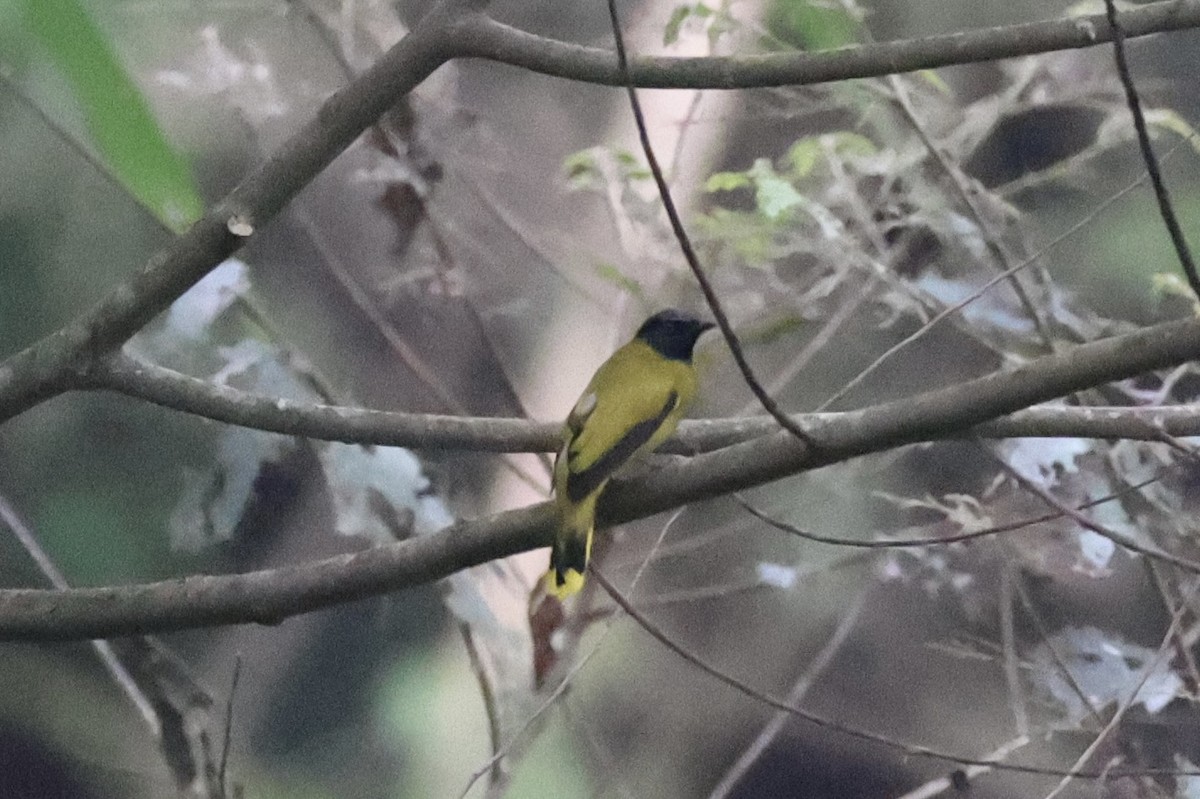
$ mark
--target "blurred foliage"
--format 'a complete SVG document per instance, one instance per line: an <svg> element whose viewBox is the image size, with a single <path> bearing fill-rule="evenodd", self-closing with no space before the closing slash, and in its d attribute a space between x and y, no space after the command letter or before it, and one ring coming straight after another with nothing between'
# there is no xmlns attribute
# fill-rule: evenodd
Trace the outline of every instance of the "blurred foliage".
<svg viewBox="0 0 1200 799"><path fill-rule="evenodd" d="M852 3L843 3L836 0L773 0L768 4L765 16L765 25L773 38L789 47L802 50L828 50L857 42L862 21Z"/></svg>

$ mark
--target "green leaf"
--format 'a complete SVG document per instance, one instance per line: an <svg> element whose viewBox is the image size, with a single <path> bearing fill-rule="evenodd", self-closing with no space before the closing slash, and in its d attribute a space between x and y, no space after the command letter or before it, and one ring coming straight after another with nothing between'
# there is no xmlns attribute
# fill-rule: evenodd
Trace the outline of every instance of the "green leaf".
<svg viewBox="0 0 1200 799"><path fill-rule="evenodd" d="M173 230L182 231L202 215L203 205L186 160L171 147L139 91L100 31L77 0L18 0L26 29L39 41L71 87L81 107L96 148L120 182L161 221Z"/></svg>
<svg viewBox="0 0 1200 799"><path fill-rule="evenodd" d="M766 25L769 33L777 39L799 49L808 50L826 50L845 46L856 42L860 23L854 14L842 8L833 7L807 0L775 0L769 6L766 16Z"/></svg>
<svg viewBox="0 0 1200 799"><path fill-rule="evenodd" d="M776 173L768 159L758 159L750 171L755 183L757 209L770 220L776 220L789 211L804 203L804 198L789 182Z"/></svg>
<svg viewBox="0 0 1200 799"><path fill-rule="evenodd" d="M617 149L612 152L616 162L621 169L621 173L624 178L631 181L651 179L653 175L648 166L643 164L641 154L624 149Z"/></svg>
<svg viewBox="0 0 1200 799"><path fill-rule="evenodd" d="M835 152L843 155L856 156L870 156L877 153L878 149L872 140L860 134L848 131L840 131L827 135L833 138Z"/></svg>
<svg viewBox="0 0 1200 799"><path fill-rule="evenodd" d="M922 79L945 97L950 97L953 93L951 87L933 70L929 69L917 70L917 76Z"/></svg>
<svg viewBox="0 0 1200 799"><path fill-rule="evenodd" d="M675 8L670 17L664 30L663 41L664 45L671 45L677 42L679 37L681 27L683 23L692 13L691 7L687 5L680 5Z"/></svg>
<svg viewBox="0 0 1200 799"><path fill-rule="evenodd" d="M749 343L762 344L768 344L799 331L807 324L807 319L797 314L785 314L774 319L769 320L761 326L750 329L742 336L743 340Z"/></svg>
<svg viewBox="0 0 1200 799"><path fill-rule="evenodd" d="M758 266L767 262L775 255L772 236L772 225L763 224L762 218L758 215L718 208L709 213L698 215L695 220L698 230L707 238L718 240L729 246L749 266Z"/></svg>
<svg viewBox="0 0 1200 799"><path fill-rule="evenodd" d="M1171 297L1181 298L1191 303L1194 315L1200 316L1200 301L1196 297L1189 285L1179 274L1171 272L1159 272L1151 275L1151 291L1160 298Z"/></svg>
<svg viewBox="0 0 1200 799"><path fill-rule="evenodd" d="M712 9L703 3L699 3L692 5L684 4L676 7L673 11L664 30L664 45L672 45L678 41L683 23L690 17L695 17L701 19L711 17L714 13Z"/></svg>
<svg viewBox="0 0 1200 799"><path fill-rule="evenodd" d="M720 191L730 191L751 186L751 180L746 172L718 172L710 176L705 183L705 191L710 193Z"/></svg>
<svg viewBox="0 0 1200 799"><path fill-rule="evenodd" d="M839 155L854 156L865 156L874 155L878 151L874 143L868 138L860 134L848 131L839 131L818 136L806 137L798 140L792 145L787 154L787 159L790 163L791 171L790 176L797 179L809 176L820 162L824 160L825 148L830 145L832 150Z"/></svg>
<svg viewBox="0 0 1200 799"><path fill-rule="evenodd" d="M787 153L787 158L791 164L793 173L797 178L809 176L822 156L820 140L816 137L806 137L795 142Z"/></svg>
<svg viewBox="0 0 1200 799"><path fill-rule="evenodd" d="M644 293L639 283L622 272L614 265L610 263L602 263L597 268L597 273L600 278L622 289L638 299L644 299Z"/></svg>
<svg viewBox="0 0 1200 799"><path fill-rule="evenodd" d="M571 187L577 189L587 187L600 177L596 157L596 151L594 147L569 154L564 160L564 169Z"/></svg>

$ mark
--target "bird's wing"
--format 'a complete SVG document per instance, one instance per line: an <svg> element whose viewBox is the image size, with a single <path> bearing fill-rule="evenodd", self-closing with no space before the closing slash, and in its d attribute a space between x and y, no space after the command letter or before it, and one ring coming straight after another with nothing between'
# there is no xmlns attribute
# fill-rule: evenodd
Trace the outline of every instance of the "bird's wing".
<svg viewBox="0 0 1200 799"><path fill-rule="evenodd" d="M662 365L639 357L613 357L600 371L574 409L568 421L569 438L566 445L566 495L569 500L578 501L595 491L655 435L678 405L680 398L673 381L673 370L657 368Z"/></svg>
<svg viewBox="0 0 1200 799"><path fill-rule="evenodd" d="M626 429L625 433L589 465L578 470L573 467L571 458L568 462L567 495L573 501L579 501L594 491L609 478L652 438L678 403L678 395L672 390L656 415L635 423Z"/></svg>

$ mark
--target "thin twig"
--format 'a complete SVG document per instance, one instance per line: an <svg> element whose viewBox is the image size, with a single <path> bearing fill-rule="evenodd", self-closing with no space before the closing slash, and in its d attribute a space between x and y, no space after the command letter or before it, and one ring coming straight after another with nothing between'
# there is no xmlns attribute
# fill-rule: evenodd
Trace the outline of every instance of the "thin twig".
<svg viewBox="0 0 1200 799"><path fill-rule="evenodd" d="M218 776L218 784L224 798L231 795L227 779L227 768L230 756L236 692L239 684L242 662L241 652L236 652L234 656L234 665L230 680L228 699L226 705L225 723L223 729L223 733L220 762Z"/></svg>
<svg viewBox="0 0 1200 799"><path fill-rule="evenodd" d="M1171 595L1171 587L1170 582L1156 563L1148 560L1146 566L1168 614L1172 616L1176 613L1178 609ZM1185 641L1181 633L1177 631L1175 639L1177 653L1185 665L1191 678L1193 691L1200 690L1200 672L1190 646Z"/></svg>
<svg viewBox="0 0 1200 799"><path fill-rule="evenodd" d="M414 346L409 343L366 290L359 283L319 228L303 210L293 209L291 213L303 229L320 256L321 263L332 276L348 298L388 346L398 359L436 399L444 408L461 418L470 412L440 376L438 370L424 359ZM546 486L514 459L508 456L501 461L504 467L537 493L546 496Z"/></svg>
<svg viewBox="0 0 1200 799"><path fill-rule="evenodd" d="M1118 708L1109 721L1092 742L1078 758L1069 773L1065 774L1057 786L1044 799L1055 799L1076 776L1076 772L1083 767L1104 742L1108 735L1118 726L1125 714L1133 705L1142 688L1153 674L1168 651L1188 606L1187 601L1194 597L1200 587L1200 581L1196 581L1173 615L1167 630L1155 654L1144 666L1139 679L1127 699L1120 702Z"/></svg>
<svg viewBox="0 0 1200 799"><path fill-rule="evenodd" d="M350 301L368 321L401 363L405 366L445 409L459 415L466 415L468 411L442 379L437 368L427 362L400 333L346 267L337 251L330 245L320 229L302 209L293 209L291 213L305 233L320 257L321 263Z"/></svg>
<svg viewBox="0 0 1200 799"><path fill-rule="evenodd" d="M136 709L155 740L161 740L163 730L162 721L152 702L117 655L108 641L91 639L90 644L100 661L112 678ZM32 528L25 523L6 496L0 495L0 519L9 529L46 579L56 590L67 590L71 587L65 577L41 545Z"/></svg>
<svg viewBox="0 0 1200 799"><path fill-rule="evenodd" d="M1139 95L1136 89L1127 59L1124 31L1118 17L1115 0L1104 0L1106 18L1111 31L1114 56L1117 71L1133 121L1138 143L1154 192L1160 214L1169 234L1181 266L1193 293L1200 297L1200 278L1189 247L1177 217L1161 172L1159 163L1152 146Z"/></svg>
<svg viewBox="0 0 1200 799"><path fill-rule="evenodd" d="M1030 733L1029 721L1019 671L1019 662L1013 616L1013 604L1015 600L1013 588L1015 577L1013 563L1004 563L1001 568L999 596L1000 625L1004 672L1005 678L1018 737L1027 737Z"/></svg>
<svg viewBox="0 0 1200 799"><path fill-rule="evenodd" d="M816 331L791 361L777 372L768 391L773 394L782 391L811 361L816 354L822 351L837 332L866 301L871 298L879 278L878 274L870 273L862 284L854 282L850 291L851 296L845 299L832 314L825 319L820 329ZM743 416L753 410L756 404L752 400L737 411L737 415Z"/></svg>
<svg viewBox="0 0 1200 799"><path fill-rule="evenodd" d="M815 447L809 435L785 413L761 385L748 362L741 344L724 310L722 303L702 267L670 193L670 189L653 149L644 116L630 72L616 0L608 0L609 15L615 43L618 65L622 74L642 149L653 177L673 232L685 259L704 295L707 304L747 385L763 407L780 426L811 448Z"/></svg>
<svg viewBox="0 0 1200 799"><path fill-rule="evenodd" d="M954 776L943 776L930 781L906 793L897 799L930 799L951 790L960 793L961 789L955 782L970 784L971 780L994 769L994 764L1006 758L1014 752L1032 742L1029 737L1019 737L1006 742L985 756L989 764L971 765L955 772Z"/></svg>
<svg viewBox="0 0 1200 799"><path fill-rule="evenodd" d="M919 538L899 538L857 539L825 535L805 530L771 516L751 503L738 491L729 496L754 517L774 528L809 541L836 546L865 549L894 549L946 545L963 542L1019 530L1060 518L1066 515L1063 511L1054 512L948 536L931 536ZM1161 473L1134 484L1129 485L1119 491L1081 504L1076 510L1085 510L1123 497L1162 479Z"/></svg>
<svg viewBox="0 0 1200 799"><path fill-rule="evenodd" d="M495 749L492 757L473 772L460 795L460 799L466 796L477 781L490 770L498 767L502 759L519 743L523 740L534 724L541 717L562 697L577 675L598 652L613 628L614 623L621 617L619 613L612 616L589 651L575 662L571 666L558 684L537 709L513 735L511 739ZM668 532L682 515L685 509L681 507L667 520L630 582L629 593L633 593Z"/></svg>
<svg viewBox="0 0 1200 799"><path fill-rule="evenodd" d="M485 667L470 624L462 620L458 626L467 652L469 663L478 683L487 719L490 746L492 751L489 769L484 770L489 776L489 791L502 786L505 776L501 761L502 737L498 703L496 693L492 686L492 681Z"/></svg>
<svg viewBox="0 0 1200 799"><path fill-rule="evenodd" d="M1037 333L1048 350L1053 351L1055 344L1044 315L1041 310L1031 299L1001 242L1000 237L992 227L974 195L969 180L959 165L951 160L934 141L914 108L902 79L893 75L887 78L901 111L927 150L950 180L978 230L987 250L1001 273L1006 274L1011 288L1033 323Z"/></svg>
<svg viewBox="0 0 1200 799"><path fill-rule="evenodd" d="M1036 628L1042 643L1046 648L1059 671L1088 712L1098 728L1103 726L1104 722L1094 701L1083 689L1047 629L1024 585L1019 571L1012 582L1024 609Z"/></svg>
<svg viewBox="0 0 1200 799"><path fill-rule="evenodd" d="M1003 458L981 443L980 448L987 452L1015 482L1027 491L1041 498L1043 502L1061 511L1082 526L1125 549L1159 561L1172 564L1193 574L1200 574L1200 562L1195 561L1157 548L1141 544L1113 530L1090 519L1079 511L1066 504L1014 468Z"/></svg>
<svg viewBox="0 0 1200 799"><path fill-rule="evenodd" d="M665 647L696 668L737 691L765 705L784 711L817 727L862 741L873 743L909 756L941 760L967 766L974 765L1021 773L1061 777L1069 775L1074 778L1097 779L1104 777L1169 774L1177 776L1186 773L1177 769L1156 769L1109 771L1064 770L1030 765L1005 763L957 755L933 748L903 742L887 736L838 723L829 718L800 709L753 687L717 668L679 644L627 600L598 569L593 568L590 573L619 606L646 632Z"/></svg>
<svg viewBox="0 0 1200 799"><path fill-rule="evenodd" d="M830 664L856 625L870 592L869 587L857 594L846 609L833 634L807 666L795 683L785 699L788 705L798 706L821 675ZM792 717L789 712L777 711L755 739L730 767L709 794L708 799L726 799L754 764L770 746Z"/></svg>
<svg viewBox="0 0 1200 799"><path fill-rule="evenodd" d="M561 714L575 732L576 736L582 738L588 750L593 754L595 771L601 778L595 780L596 784L592 796L596 799L614 793L623 799L636 799L621 779L622 770L594 732L594 726L585 719L577 718L570 703L565 696L557 703Z"/></svg>
<svg viewBox="0 0 1200 799"><path fill-rule="evenodd" d="M1048 242L1032 255L989 279L984 285L960 301L945 308L911 334L890 347L819 406L817 410L827 409L842 398L895 355L929 333L935 326L977 300L993 287L1015 275L1020 271L1032 265L1095 220L1099 215L1146 181L1146 176L1142 175L1110 196ZM1178 143L1166 155L1170 158L1183 144Z"/></svg>

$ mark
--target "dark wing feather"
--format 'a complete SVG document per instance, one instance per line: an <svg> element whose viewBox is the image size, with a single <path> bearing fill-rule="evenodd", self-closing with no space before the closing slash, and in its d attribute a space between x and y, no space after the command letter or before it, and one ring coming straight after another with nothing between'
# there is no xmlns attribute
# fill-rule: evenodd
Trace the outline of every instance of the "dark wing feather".
<svg viewBox="0 0 1200 799"><path fill-rule="evenodd" d="M589 467L578 472L571 471L568 464L566 491L568 498L573 502L579 502L598 488L608 479L643 445L652 437L675 408L678 402L678 394L671 390L663 407L656 416L633 425L620 439Z"/></svg>

